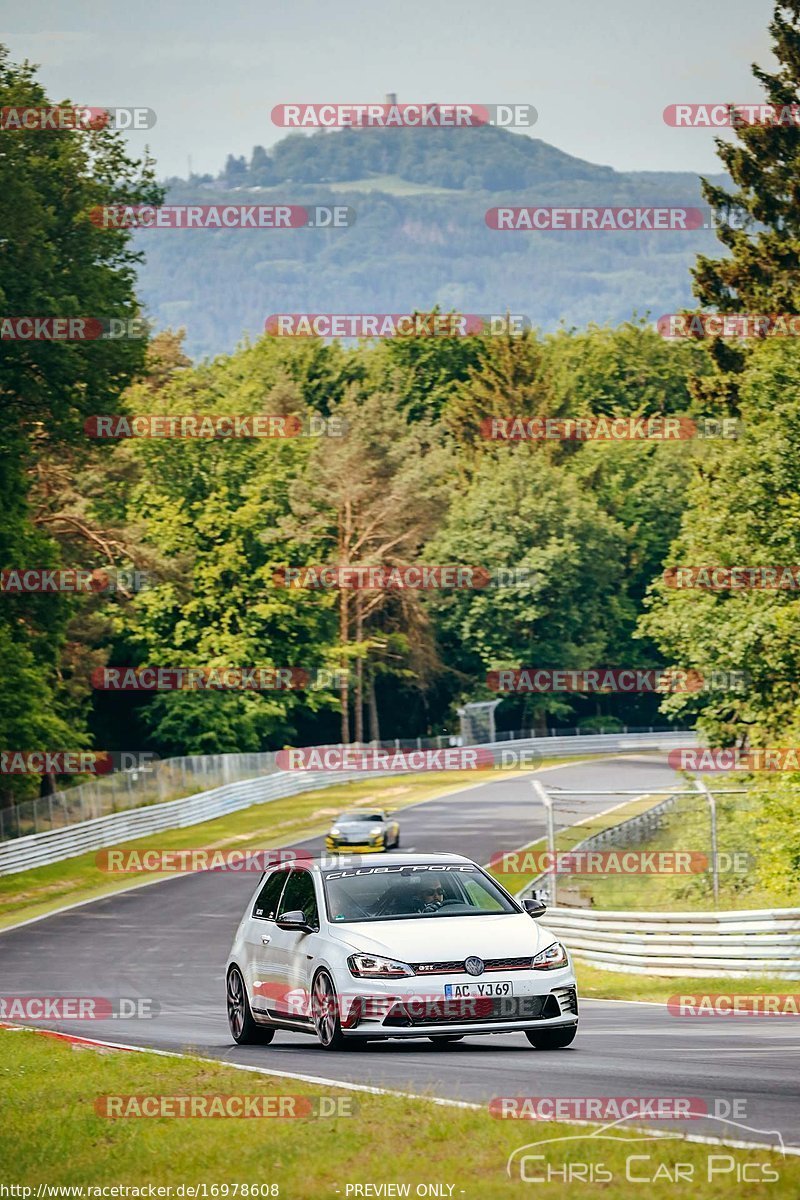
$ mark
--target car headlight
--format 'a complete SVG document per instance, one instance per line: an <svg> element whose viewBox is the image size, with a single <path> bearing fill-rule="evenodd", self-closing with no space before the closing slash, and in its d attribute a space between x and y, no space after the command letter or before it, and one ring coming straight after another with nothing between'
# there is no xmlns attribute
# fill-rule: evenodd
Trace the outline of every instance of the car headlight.
<svg viewBox="0 0 800 1200"><path fill-rule="evenodd" d="M375 842L380 841L383 836L383 831L378 831L370 834L370 841Z"/></svg>
<svg viewBox="0 0 800 1200"><path fill-rule="evenodd" d="M352 975L361 978L395 978L414 975L414 971L408 964L392 959L364 953L358 953L348 957L348 966Z"/></svg>
<svg viewBox="0 0 800 1200"><path fill-rule="evenodd" d="M330 831L330 836L339 836L341 832L338 827L333 827Z"/></svg>
<svg viewBox="0 0 800 1200"><path fill-rule="evenodd" d="M560 942L556 942L536 955L532 960L532 968L544 970L559 968L568 965L568 958L566 950Z"/></svg>

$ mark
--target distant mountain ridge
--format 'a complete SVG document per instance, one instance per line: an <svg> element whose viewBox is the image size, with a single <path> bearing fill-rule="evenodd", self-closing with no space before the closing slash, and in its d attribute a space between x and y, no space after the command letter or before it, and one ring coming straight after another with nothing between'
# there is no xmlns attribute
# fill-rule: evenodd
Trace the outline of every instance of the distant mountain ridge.
<svg viewBox="0 0 800 1200"><path fill-rule="evenodd" d="M269 151L256 145L250 159L229 155L225 167L217 177L203 176L202 181L232 187L276 186L282 183L317 184L346 182L376 176L395 176L413 183L466 191L497 190L534 187L549 182L610 183L624 175L646 176L655 179L674 179L685 175L679 172L645 172L625 173L572 156L537 138L487 126L467 129L415 129L411 128L322 131L311 134L290 133ZM684 178L696 180L696 176L686 173Z"/></svg>
<svg viewBox="0 0 800 1200"><path fill-rule="evenodd" d="M288 135L269 150L256 146L249 160L230 156L221 174L167 179L169 203L222 201L350 204L357 211L356 225L340 230L199 231L149 230L136 235L147 259L140 271L140 296L156 325L186 326L188 352L202 356L232 349L245 333L258 337L268 314L280 312L398 312L439 307L467 312L523 312L542 328L612 323L650 312L654 318L692 302L689 269L697 252L720 253L712 229L684 233L606 232L500 233L486 228L484 212L495 205L626 205L703 206L698 176L687 172L621 172L571 156L541 140L490 127L470 129L366 129Z"/></svg>

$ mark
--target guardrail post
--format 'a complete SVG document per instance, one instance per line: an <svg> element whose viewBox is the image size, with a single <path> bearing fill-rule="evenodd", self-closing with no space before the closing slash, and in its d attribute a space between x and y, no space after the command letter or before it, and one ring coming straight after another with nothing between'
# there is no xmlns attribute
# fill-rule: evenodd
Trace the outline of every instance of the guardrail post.
<svg viewBox="0 0 800 1200"><path fill-rule="evenodd" d="M552 800L539 780L535 778L532 782L534 790L541 800L545 810L547 822L547 833L549 860L547 874L550 887L550 902L555 907L557 903L557 881L555 837L553 806Z"/></svg>
<svg viewBox="0 0 800 1200"><path fill-rule="evenodd" d="M714 908L718 907L719 899L719 872L717 846L717 819L715 798L703 779L696 778L692 781L695 787L707 800L709 807L711 830L712 883Z"/></svg>

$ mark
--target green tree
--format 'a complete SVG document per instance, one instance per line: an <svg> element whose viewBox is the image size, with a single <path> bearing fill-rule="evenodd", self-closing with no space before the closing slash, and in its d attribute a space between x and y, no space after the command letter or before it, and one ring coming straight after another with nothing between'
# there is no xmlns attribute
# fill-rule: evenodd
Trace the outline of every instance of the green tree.
<svg viewBox="0 0 800 1200"><path fill-rule="evenodd" d="M121 202L155 202L161 198L149 160L139 163L127 156L122 135L105 129L82 131L6 131L0 161L0 311L4 316L133 318L139 315L134 290L134 268L141 257L131 250L129 230L100 228L89 217L94 207ZM56 539L33 525L28 493L38 463L68 447L90 453L81 425L90 413L114 410L119 394L144 360L144 342L128 339L103 339L87 341L6 340L0 341L2 422L0 426L0 567L53 566L60 562ZM13 748L58 748L59 739L74 747L85 742L85 727L73 718L61 663L69 622L78 602L54 595L1 595L0 630L4 644L13 646L0 682L0 743ZM50 107L50 103L30 64L14 65L6 48L0 45L0 107ZM31 780L13 786L31 787Z"/></svg>
<svg viewBox="0 0 800 1200"><path fill-rule="evenodd" d="M485 672L501 667L586 668L608 664L609 651L619 644L619 627L630 617L623 589L623 528L605 513L570 471L520 447L507 447L502 455L483 461L463 494L453 498L445 528L426 546L425 559L442 563L453 562L495 569L528 569L529 578L513 586L443 592L430 600L445 660L465 678L470 699L481 688L486 696ZM527 710L537 717L569 711L563 700L552 694L532 698Z"/></svg>
<svg viewBox="0 0 800 1200"><path fill-rule="evenodd" d="M128 517L143 525L143 539L172 573L139 595L120 618L113 662L146 665L222 667L328 667L337 626L331 598L274 586L279 566L298 557L296 539L280 530L290 511L290 492L314 446L313 437L287 437L271 439L156 439L123 445L111 452L134 460L136 472L127 503ZM308 425L315 412L307 401L318 385L310 378L307 391L292 379L286 365L294 353L302 359L307 350L264 337L258 344L192 369L175 369L159 388L143 382L129 388L125 398L129 412L184 414L294 414ZM330 693L309 691L251 693L163 692L146 705L144 718L161 753L202 753L259 750L293 735L295 717L304 710L313 712L336 701Z"/></svg>
<svg viewBox="0 0 800 1200"><path fill-rule="evenodd" d="M800 562L800 430L797 419L797 396L800 389L800 357L794 344L772 341L755 348L741 377L741 403L745 434L740 440L704 442L688 492L688 505L668 557L668 566L789 566ZM699 716L698 726L719 746L745 741L762 746L775 737L781 745L800 727L800 602L791 590L748 588L717 591L675 587L663 576L655 581L639 631L657 644L671 666L708 671L745 671L749 678L746 690L676 693L664 701L663 709L688 717Z"/></svg>
<svg viewBox="0 0 800 1200"><path fill-rule="evenodd" d="M493 417L503 418L544 414L557 416L547 386L542 380L542 346L534 334L527 331L520 334L508 333L478 339L479 358L469 366L467 378L454 389L444 411L443 422L460 447L468 447L478 456L488 445L482 439L481 422Z"/></svg>
<svg viewBox="0 0 800 1200"><path fill-rule="evenodd" d="M380 372L388 384L402 393L400 404L409 420L438 420L449 399L483 358L486 336L454 336L432 335L416 337L399 337L388 339L374 351L371 357L371 370ZM420 316L441 317L438 306L428 314L421 313Z"/></svg>

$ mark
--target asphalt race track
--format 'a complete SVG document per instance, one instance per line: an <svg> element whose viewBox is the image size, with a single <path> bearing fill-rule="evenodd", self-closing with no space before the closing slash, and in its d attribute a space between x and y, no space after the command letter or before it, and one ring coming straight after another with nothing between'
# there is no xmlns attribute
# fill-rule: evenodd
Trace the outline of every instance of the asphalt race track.
<svg viewBox="0 0 800 1200"><path fill-rule="evenodd" d="M605 1001L583 1001L579 1037L570 1049L547 1053L534 1051L521 1033L469 1039L442 1051L426 1041L376 1043L334 1054L321 1051L313 1037L279 1031L270 1047L236 1047L229 1038L225 1010L223 969L235 929L257 876L223 872L187 875L105 898L0 934L0 992L6 996L57 995L153 998L161 1010L156 1018L47 1024L70 1033L168 1050L189 1050L235 1063L434 1096L485 1103L495 1096L584 1097L698 1097L713 1111L718 1100L728 1103L720 1112L738 1123L701 1119L684 1123L687 1132L742 1141L777 1143L781 1134L787 1146L800 1146L800 1045L797 1019L790 1017L673 1017L664 1006ZM492 853L522 845L545 833L544 814L526 776L477 786L400 812L403 851L454 851L487 863ZM676 777L663 761L633 756L565 765L542 773L542 781L565 788L628 788L642 791L671 784ZM621 801L621 796L566 797L558 806L559 824L569 824ZM676 982L675 991L693 992L692 980ZM520 1142L541 1136L526 1124ZM659 1128L673 1132L681 1122L659 1122ZM319 840L303 844L318 850ZM746 990L740 980L731 987Z"/></svg>

